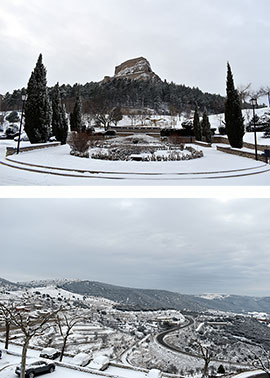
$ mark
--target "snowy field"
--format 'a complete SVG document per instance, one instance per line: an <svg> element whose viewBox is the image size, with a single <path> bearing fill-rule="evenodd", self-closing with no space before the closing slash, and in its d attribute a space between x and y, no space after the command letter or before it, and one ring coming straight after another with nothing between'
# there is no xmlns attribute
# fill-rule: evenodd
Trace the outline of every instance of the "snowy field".
<svg viewBox="0 0 270 378"><path fill-rule="evenodd" d="M195 147L204 152L204 157L188 161L148 162L120 161L110 161L79 158L70 155L70 147L67 145L22 153L18 155L11 155L10 159L24 164L7 162L19 168L27 168L27 171L6 166L0 164L1 185L73 185L86 185L91 186L102 185L185 185L189 186L198 185L232 185L270 185L270 176L269 167L262 162L227 154L217 151L215 145L211 148ZM5 151L7 146L15 146L16 142L8 140L0 140L0 160L5 162ZM26 164L34 164L42 167L31 167ZM27 145L27 142L22 142L22 145ZM64 169L62 171L56 168Z"/></svg>

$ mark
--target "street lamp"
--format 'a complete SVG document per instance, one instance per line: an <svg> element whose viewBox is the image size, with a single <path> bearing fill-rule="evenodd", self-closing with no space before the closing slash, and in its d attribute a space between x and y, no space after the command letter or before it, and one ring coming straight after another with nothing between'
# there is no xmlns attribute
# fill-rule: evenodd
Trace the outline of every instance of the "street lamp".
<svg viewBox="0 0 270 378"><path fill-rule="evenodd" d="M20 146L21 135L22 129L23 118L24 108L25 103L27 99L27 94L23 94L22 97L22 110L20 123L19 134L17 146L17 154L19 154Z"/></svg>
<svg viewBox="0 0 270 378"><path fill-rule="evenodd" d="M256 119L255 108L256 108L258 104L257 103L257 99L252 97L250 101L253 108L253 115L254 131L255 153L255 159L258 160L257 146L257 142L256 127Z"/></svg>

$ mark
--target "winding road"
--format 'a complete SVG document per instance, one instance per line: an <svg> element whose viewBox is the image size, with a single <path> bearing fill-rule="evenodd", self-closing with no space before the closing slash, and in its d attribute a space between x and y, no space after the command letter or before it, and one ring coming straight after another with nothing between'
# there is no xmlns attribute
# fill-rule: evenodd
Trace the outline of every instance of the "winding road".
<svg viewBox="0 0 270 378"><path fill-rule="evenodd" d="M157 335L156 338L157 343L171 351L181 354L196 358L203 359L200 355L193 353L183 351L182 349L176 346L169 344L165 341L165 337L171 333L173 333L178 330L183 329L192 325L194 322L193 318L187 317L186 316L187 321L188 322L184 324L163 332ZM229 364L246 367L250 367L253 365L251 364L247 364L230 361L226 360L217 359L213 359L210 361L225 364Z"/></svg>

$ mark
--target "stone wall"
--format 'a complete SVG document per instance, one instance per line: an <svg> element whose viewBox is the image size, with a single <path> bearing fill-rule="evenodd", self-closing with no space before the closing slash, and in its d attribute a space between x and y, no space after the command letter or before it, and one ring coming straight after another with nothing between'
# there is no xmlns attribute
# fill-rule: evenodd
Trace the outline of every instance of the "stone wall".
<svg viewBox="0 0 270 378"><path fill-rule="evenodd" d="M217 143L228 144L229 146L229 142L227 138L228 137L222 136L214 136L212 139L213 143ZM258 143L257 147L258 151L264 152L264 150L269 149L270 149L270 145L259 145ZM244 148L248 148L254 150L255 150L255 145L252 143L243 142L243 146Z"/></svg>
<svg viewBox="0 0 270 378"><path fill-rule="evenodd" d="M217 150L220 151L230 154L231 154L248 158L255 160L255 153L249 152L247 151L237 150L227 147L229 148L225 147L217 146ZM268 163L264 155L262 155L258 154L258 160L261 161Z"/></svg>
<svg viewBox="0 0 270 378"><path fill-rule="evenodd" d="M26 152L34 150L47 148L52 147L60 146L62 144L59 142L54 142L50 143L46 143L38 145L32 145L21 147L20 148L20 152ZM12 155L16 154L17 150L17 148L13 147L7 147L6 150L6 157Z"/></svg>

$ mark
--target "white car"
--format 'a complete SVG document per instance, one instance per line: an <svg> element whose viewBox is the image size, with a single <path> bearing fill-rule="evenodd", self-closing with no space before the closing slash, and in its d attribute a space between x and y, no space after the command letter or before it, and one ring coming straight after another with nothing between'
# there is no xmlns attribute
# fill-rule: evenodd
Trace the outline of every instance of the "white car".
<svg viewBox="0 0 270 378"><path fill-rule="evenodd" d="M106 356L96 356L91 362L88 367L91 369L99 370L101 371L105 370L108 366L110 361L108 357Z"/></svg>
<svg viewBox="0 0 270 378"><path fill-rule="evenodd" d="M82 352L78 354L72 359L72 364L76 364L75 365L84 367L84 366L88 365L91 359L91 356L83 352Z"/></svg>
<svg viewBox="0 0 270 378"><path fill-rule="evenodd" d="M161 372L159 369L152 369L148 372L147 377L148 378L160 378L162 377Z"/></svg>
<svg viewBox="0 0 270 378"><path fill-rule="evenodd" d="M60 352L54 348L50 347L46 347L48 348L44 348L41 352L39 356L42 358L51 359L55 359L60 356Z"/></svg>

